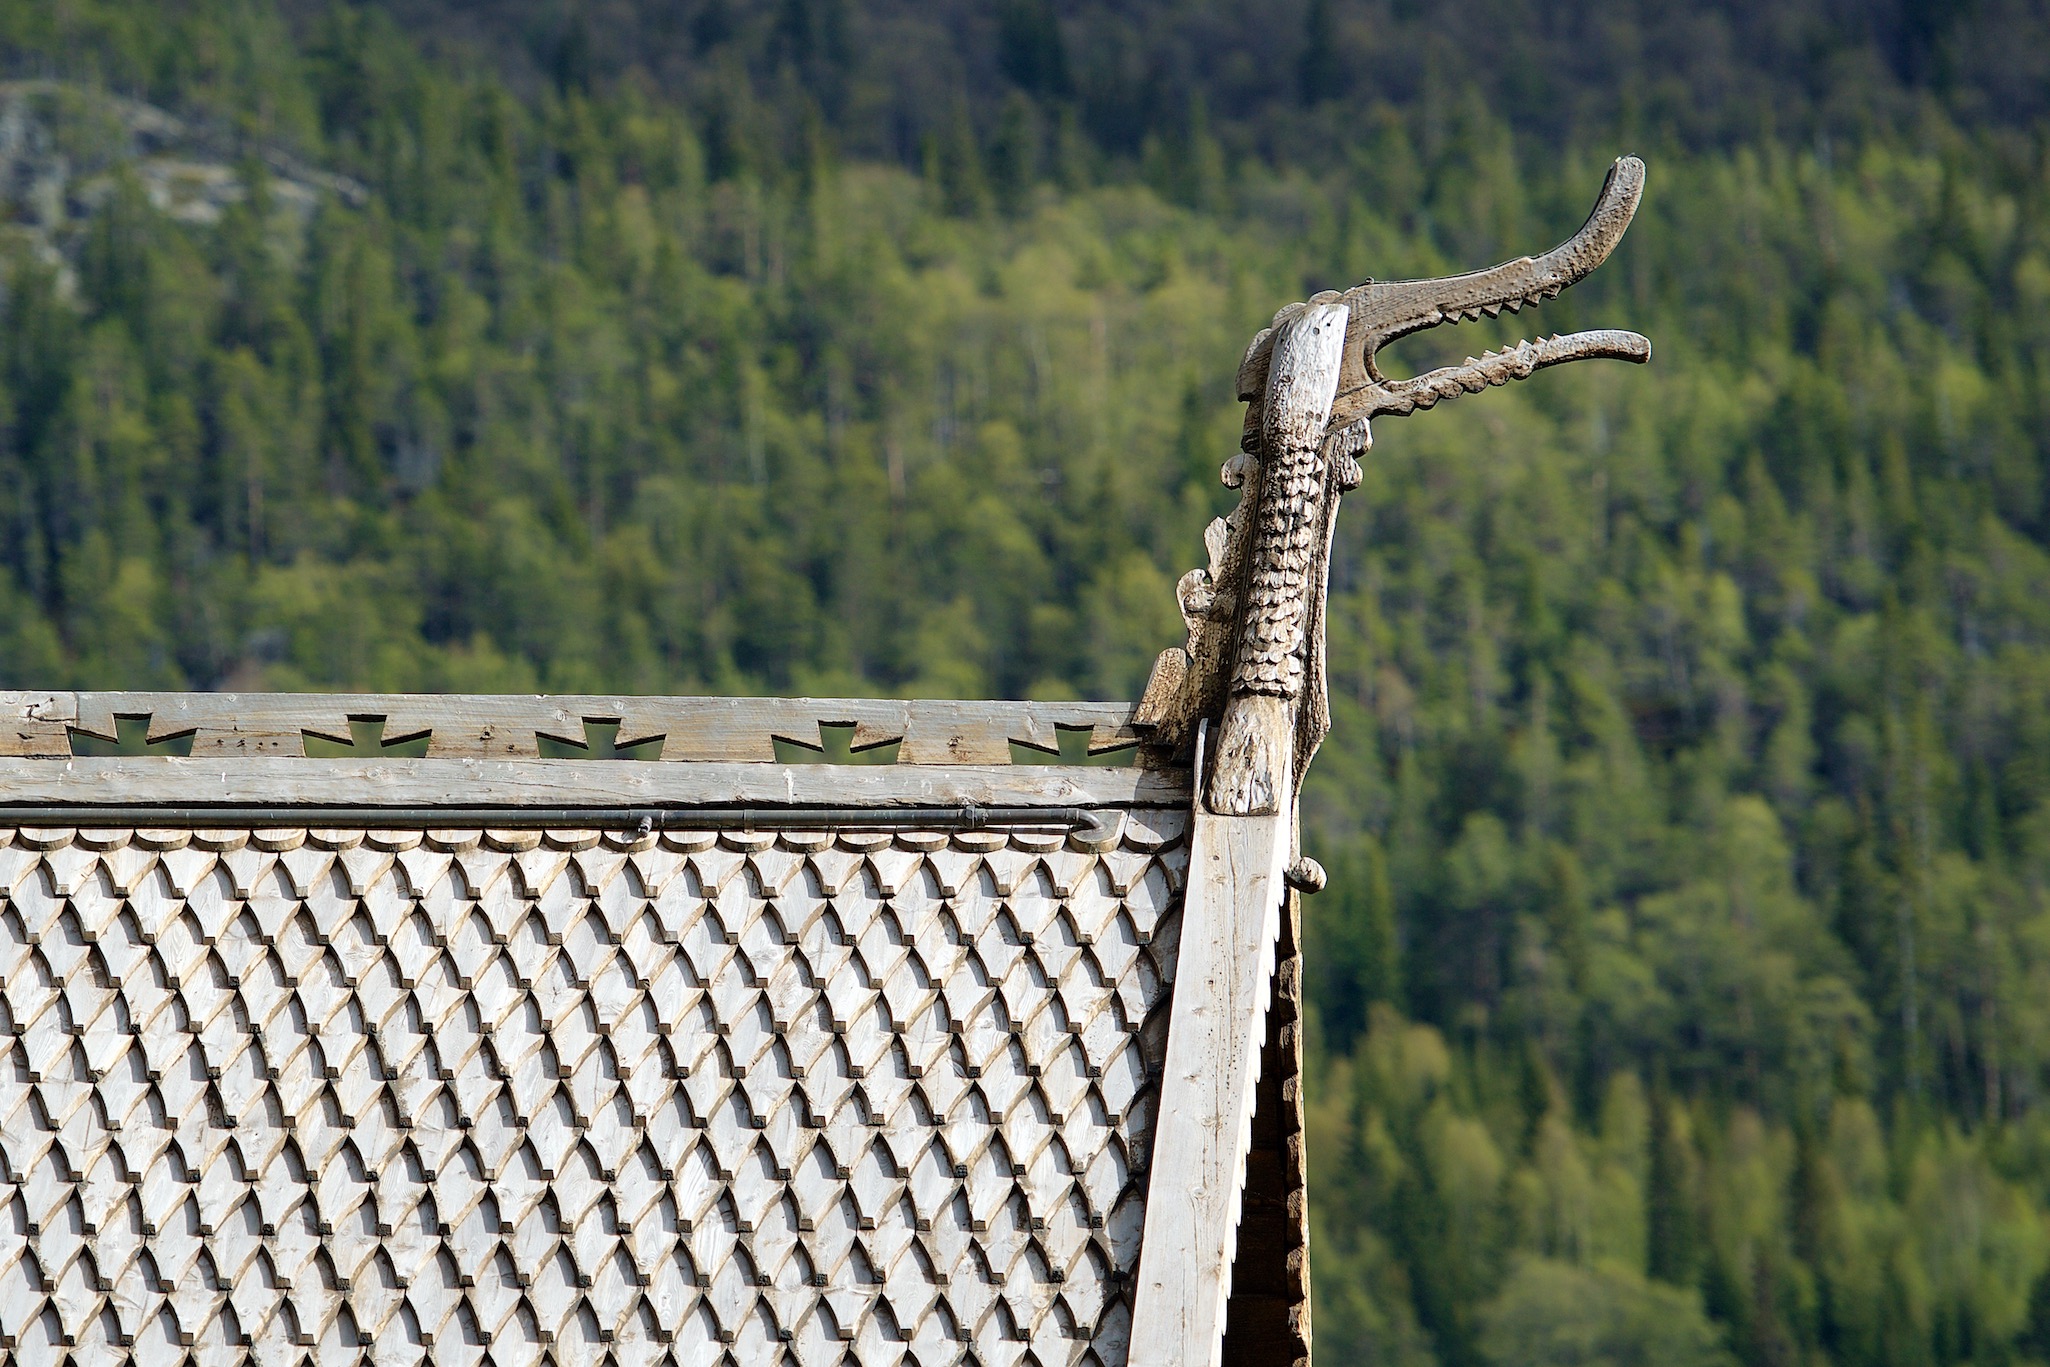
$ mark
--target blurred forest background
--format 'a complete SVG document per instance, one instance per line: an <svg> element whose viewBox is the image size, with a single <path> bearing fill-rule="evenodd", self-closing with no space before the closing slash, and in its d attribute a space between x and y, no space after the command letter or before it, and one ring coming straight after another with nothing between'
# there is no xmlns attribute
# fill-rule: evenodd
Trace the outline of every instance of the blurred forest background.
<svg viewBox="0 0 2050 1367"><path fill-rule="evenodd" d="M1614 261L1522 327L1630 326L1655 338L1651 367L1574 366L1407 421L1387 420L1340 522L1332 628L1335 732L1310 780L1310 839L1335 881L1310 907L1316 1328L1325 1360L1402 1367L1881 1367L2050 1362L2050 28L2042 0L1572 1L1228 0L11 0L0 21L0 684L15 687L706 691L1131 697L1178 626L1171 589L1228 496L1216 478L1240 426L1230 384L1241 347L1278 304L1365 278L1446 272L1549 246L1576 227L1617 152L1650 162L1646 207ZM1516 336L1507 319L1403 343L1416 370Z"/></svg>

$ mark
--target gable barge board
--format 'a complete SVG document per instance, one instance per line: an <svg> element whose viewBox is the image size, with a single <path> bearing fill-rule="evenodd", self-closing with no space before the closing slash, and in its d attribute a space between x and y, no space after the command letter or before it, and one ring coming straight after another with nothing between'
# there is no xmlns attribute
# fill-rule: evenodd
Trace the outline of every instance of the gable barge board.
<svg viewBox="0 0 2050 1367"><path fill-rule="evenodd" d="M135 758L50 760L0 759L0 812L8 805L355 806L484 808L735 807L855 806L880 810L946 807L1186 807L1191 791L1187 771L1065 766L784 766L738 763L666 764L572 760L332 760L269 756L234 759Z"/></svg>

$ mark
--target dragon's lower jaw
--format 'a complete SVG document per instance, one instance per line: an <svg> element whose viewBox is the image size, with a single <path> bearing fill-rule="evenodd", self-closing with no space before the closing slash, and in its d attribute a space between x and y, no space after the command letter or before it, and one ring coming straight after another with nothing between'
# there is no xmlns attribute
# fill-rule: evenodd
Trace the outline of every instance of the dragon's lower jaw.
<svg viewBox="0 0 2050 1367"><path fill-rule="evenodd" d="M1522 341L1499 352L1488 351L1459 365L1439 369L1405 380L1370 383L1338 396L1330 413L1333 428L1354 420L1383 415L1404 415L1433 406L1440 400L1522 379L1542 368L1571 361L1604 358L1643 364L1651 358L1651 342L1640 334L1622 330L1604 329L1555 336L1534 341Z"/></svg>

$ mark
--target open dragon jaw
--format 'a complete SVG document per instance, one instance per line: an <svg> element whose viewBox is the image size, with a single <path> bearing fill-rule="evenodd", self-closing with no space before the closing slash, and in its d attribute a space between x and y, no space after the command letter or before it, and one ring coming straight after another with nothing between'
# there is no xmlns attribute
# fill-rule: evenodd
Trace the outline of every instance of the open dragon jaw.
<svg viewBox="0 0 2050 1367"><path fill-rule="evenodd" d="M1368 284L1282 309L1240 366L1247 440L1225 472L1242 501L1207 534L1211 564L1181 582L1188 645L1166 650L1138 704L180 694L0 694L0 1358L10 1362L860 1364L1296 1364L1309 1355L1298 1035L1297 894L1323 877L1296 849L1296 792L1324 731L1323 600L1334 510L1369 445L1368 422L1580 357L1648 358L1645 339L1616 331L1551 338L1407 380L1383 379L1374 353L1405 333L1554 296L1602 262L1629 224L1644 168L1622 159L1583 231L1553 252L1452 279Z"/></svg>

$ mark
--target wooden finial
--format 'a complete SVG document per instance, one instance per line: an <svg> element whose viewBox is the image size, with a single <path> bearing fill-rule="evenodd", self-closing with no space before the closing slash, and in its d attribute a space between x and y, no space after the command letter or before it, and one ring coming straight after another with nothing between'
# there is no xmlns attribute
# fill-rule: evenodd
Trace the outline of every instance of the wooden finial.
<svg viewBox="0 0 2050 1367"><path fill-rule="evenodd" d="M1405 380L1386 380L1375 361L1380 347L1422 329L1515 311L1559 294L1604 262L1627 230L1643 190L1643 163L1626 156L1613 165L1594 209L1579 232L1551 251L1458 276L1416 281L1373 282L1286 307L1249 345L1238 374L1238 396L1249 403L1242 454L1225 465L1224 482L1244 489L1238 509L1206 530L1209 565L1183 577L1177 595L1189 632L1187 644L1162 653L1134 718L1164 746L1184 746L1204 718L1217 723L1205 803L1219 816L1274 813L1293 793L1330 724L1324 676L1324 608L1331 534L1337 496L1361 480L1357 457L1371 447L1370 418L1424 411L1442 400L1523 378L1550 365L1594 357L1646 362L1652 345L1636 333L1605 329L1529 341Z"/></svg>

